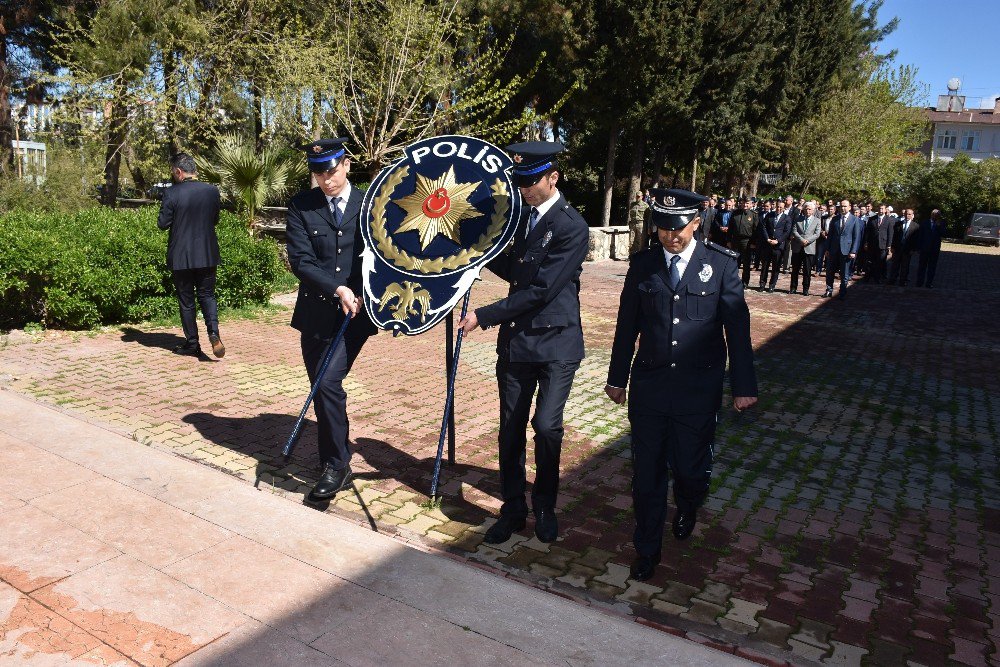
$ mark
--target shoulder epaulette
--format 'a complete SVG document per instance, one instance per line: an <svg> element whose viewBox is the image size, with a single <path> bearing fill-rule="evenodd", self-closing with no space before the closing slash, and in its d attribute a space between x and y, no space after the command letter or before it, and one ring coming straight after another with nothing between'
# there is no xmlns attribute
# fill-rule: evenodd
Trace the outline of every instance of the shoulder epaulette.
<svg viewBox="0 0 1000 667"><path fill-rule="evenodd" d="M716 251L727 255L731 257L739 257L738 253L730 249L724 247L713 242L710 241L706 243L707 247Z"/></svg>

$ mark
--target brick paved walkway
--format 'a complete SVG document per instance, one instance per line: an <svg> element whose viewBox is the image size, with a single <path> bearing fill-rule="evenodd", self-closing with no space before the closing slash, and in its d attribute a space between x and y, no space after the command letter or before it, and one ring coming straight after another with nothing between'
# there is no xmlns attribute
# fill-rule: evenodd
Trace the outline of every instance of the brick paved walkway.
<svg viewBox="0 0 1000 667"><path fill-rule="evenodd" d="M647 583L626 582L631 546L629 439L625 410L604 399L603 386L625 263L587 264L582 288L587 353L569 401L559 510L563 537L550 546L520 535L495 548L480 542L499 505L495 445L498 404L494 389L494 332L478 332L464 342L457 392L458 465L444 470L442 508L425 507L443 402L443 327L414 339L372 338L348 381L358 494L341 494L328 509L428 546L445 549L574 599L644 617L648 623L760 659L798 664L1000 664L1000 490L997 473L1000 390L1000 251L947 244L934 291L855 285L847 301L748 292L762 395L758 409L742 419L728 410L721 415L712 493L692 540L679 544L668 538L658 575ZM253 320L222 324L229 354L221 361L176 357L168 349L180 340L176 331L127 328L96 333L11 334L0 342L0 383L129 434L139 442L194 458L299 501L315 479L315 429L310 421L291 465L281 465L279 452L308 389L288 311ZM506 286L489 276L474 289L473 305L486 303L504 293Z"/></svg>

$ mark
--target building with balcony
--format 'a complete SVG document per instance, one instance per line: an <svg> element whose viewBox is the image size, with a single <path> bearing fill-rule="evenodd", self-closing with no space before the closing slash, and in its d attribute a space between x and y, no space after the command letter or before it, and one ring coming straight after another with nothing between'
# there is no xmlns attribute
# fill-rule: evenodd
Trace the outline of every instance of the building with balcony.
<svg viewBox="0 0 1000 667"><path fill-rule="evenodd" d="M921 151L932 160L951 161L958 153L965 153L975 162L993 157L1000 158L1000 97L995 102L993 108L965 108L966 97L957 94L957 87L948 94L939 96L937 106L924 109L932 128L932 138L922 146Z"/></svg>

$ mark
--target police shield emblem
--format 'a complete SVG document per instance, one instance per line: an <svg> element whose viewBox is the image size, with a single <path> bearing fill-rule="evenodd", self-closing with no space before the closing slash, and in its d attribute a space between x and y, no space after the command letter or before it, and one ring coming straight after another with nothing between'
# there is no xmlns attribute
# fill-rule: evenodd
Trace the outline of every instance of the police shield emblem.
<svg viewBox="0 0 1000 667"><path fill-rule="evenodd" d="M509 176L513 162L502 150L482 140L455 135L426 139L406 147L404 157L381 171L369 187L362 202L361 217L366 248L363 254L364 305L372 321L381 328L410 335L425 332L446 316L478 277L481 268L507 246L513 236L521 211L520 194Z"/></svg>

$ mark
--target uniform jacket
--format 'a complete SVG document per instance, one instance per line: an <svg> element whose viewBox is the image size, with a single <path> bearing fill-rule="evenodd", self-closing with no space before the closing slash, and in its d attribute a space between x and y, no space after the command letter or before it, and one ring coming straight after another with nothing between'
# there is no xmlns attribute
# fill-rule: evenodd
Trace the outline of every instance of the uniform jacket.
<svg viewBox="0 0 1000 667"><path fill-rule="evenodd" d="M920 252L933 254L940 252L941 248L942 238L946 228L944 221L940 221L936 224L929 220L921 224L920 247Z"/></svg>
<svg viewBox="0 0 1000 667"><path fill-rule="evenodd" d="M644 225L645 217L645 213L649 206L646 202L641 200L639 201L633 201L629 208L627 223L631 226L639 226Z"/></svg>
<svg viewBox="0 0 1000 667"><path fill-rule="evenodd" d="M866 243L871 250L877 249L882 251L886 251L892 246L892 242L894 230L894 218L887 214L883 216L876 215L869 219L866 236Z"/></svg>
<svg viewBox="0 0 1000 667"><path fill-rule="evenodd" d="M511 362L579 361L584 358L584 345L580 315L579 289L582 266L589 244L589 229L583 218L560 194L556 203L539 218L534 229L525 237L527 214L522 218L511 247L488 264L488 268L510 284L508 297L475 310L478 322L484 328L498 325L497 354Z"/></svg>
<svg viewBox="0 0 1000 667"><path fill-rule="evenodd" d="M817 241L820 237L821 217L814 215L812 216L803 218L793 224L791 242L790 240L792 252L801 252L811 255L815 255L817 251Z"/></svg>
<svg viewBox="0 0 1000 667"><path fill-rule="evenodd" d="M915 219L911 221L905 231L906 222L905 218L898 218L895 223L891 247L894 252L913 252L919 250L920 246L920 237L921 225Z"/></svg>
<svg viewBox="0 0 1000 667"><path fill-rule="evenodd" d="M712 243L693 241L697 246L676 290L670 290L667 263L662 247L633 255L622 292L607 381L610 386L626 387L631 377L630 411L664 414L699 414L715 412L721 405L728 345L731 390L734 396L757 396L757 386L750 335L750 317L737 267L737 254ZM638 337L638 353L634 348Z"/></svg>
<svg viewBox="0 0 1000 667"><path fill-rule="evenodd" d="M218 266L221 261L218 241L215 228L219 220L220 198L218 189L213 185L195 180L187 180L175 184L165 190L158 218L158 227L163 230L169 229L167 253L167 265L170 270L196 269Z"/></svg>
<svg viewBox="0 0 1000 667"><path fill-rule="evenodd" d="M858 253L862 242L863 230L861 220L852 214L847 214L846 218L842 215L838 215L832 218L828 230L829 234L827 247L832 256L837 252L844 256Z"/></svg>
<svg viewBox="0 0 1000 667"><path fill-rule="evenodd" d="M758 222L758 218L755 211L741 211L734 212L730 219L729 232L730 241L735 245L742 247L747 245L750 241L754 239Z"/></svg>
<svg viewBox="0 0 1000 667"><path fill-rule="evenodd" d="M289 202L286 220L286 234L289 263L293 272L301 282L290 326L305 334L324 339L334 338L343 316L335 291L342 285L348 286L360 298L363 287L360 255L364 249L359 217L363 193L353 186L339 228L335 223L334 215L323 192L318 187L299 193ZM374 333L376 329L362 308L352 325L362 327Z"/></svg>
<svg viewBox="0 0 1000 667"><path fill-rule="evenodd" d="M787 213L781 213L773 212L765 216L760 225L760 233L758 239L758 248L765 249L769 248L777 250L783 250L788 239L792 231L792 223L791 219ZM771 245L768 240L778 240L777 245Z"/></svg>

